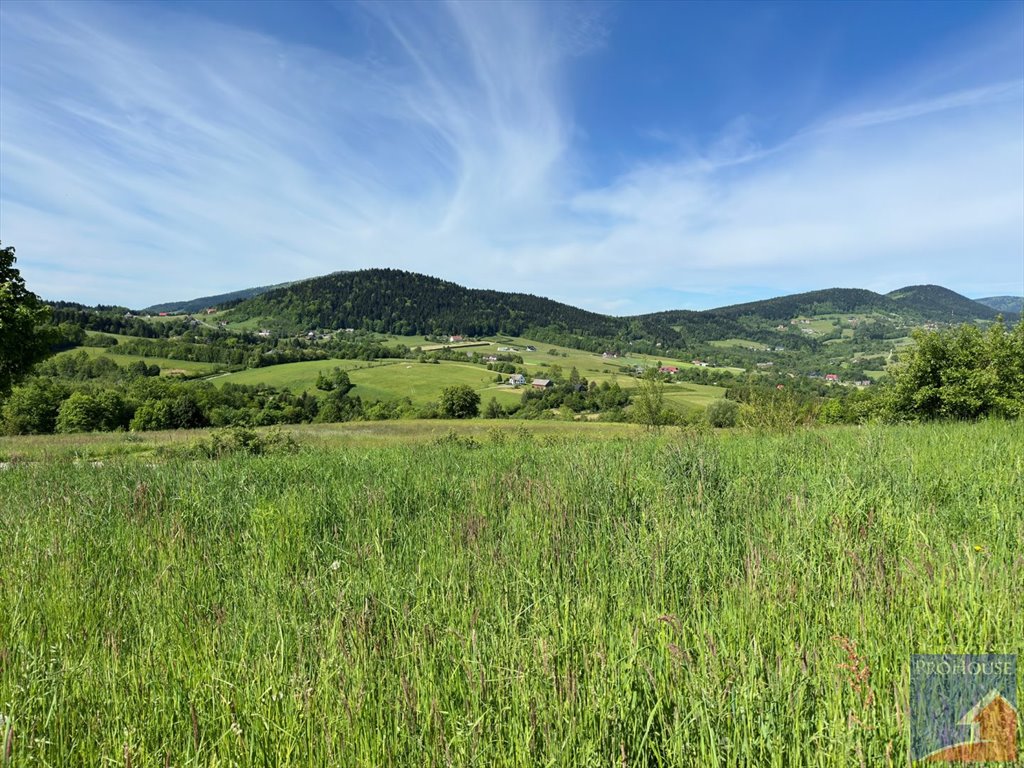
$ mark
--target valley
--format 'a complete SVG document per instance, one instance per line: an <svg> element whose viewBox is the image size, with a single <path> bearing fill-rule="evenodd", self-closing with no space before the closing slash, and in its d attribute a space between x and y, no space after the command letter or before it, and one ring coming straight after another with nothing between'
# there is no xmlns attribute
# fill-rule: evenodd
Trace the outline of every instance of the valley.
<svg viewBox="0 0 1024 768"><path fill-rule="evenodd" d="M159 311L53 303L53 316L61 348L14 397L1 420L7 433L291 424L331 421L438 418L450 415L442 404L446 392L464 390L475 403L467 413L499 418L627 422L647 418L653 424L687 424L706 420L709 406L726 398L740 403L735 418L755 419L754 411L782 398L793 420L813 421L824 403L837 399L857 406L836 406L831 412L863 413L867 402L856 393L877 388L915 343L913 334L942 332L966 323L983 331L997 321L999 311L937 286L914 286L883 295L857 289L829 289L699 312L681 310L630 317L600 315L536 296L469 289L424 275L379 269L339 273L297 282L156 306ZM77 391L76 415L59 419L64 402ZM656 398L656 414L643 416L637 402Z"/></svg>

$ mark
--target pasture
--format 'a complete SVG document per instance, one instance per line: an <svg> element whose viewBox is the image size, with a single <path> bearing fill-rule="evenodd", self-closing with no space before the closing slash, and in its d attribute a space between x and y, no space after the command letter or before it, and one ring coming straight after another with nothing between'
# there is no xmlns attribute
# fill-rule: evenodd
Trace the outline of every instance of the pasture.
<svg viewBox="0 0 1024 768"><path fill-rule="evenodd" d="M915 652L1019 652L1024 629L1020 598L1024 587L1024 432L1007 423L802 430L786 434L723 433L669 429L656 436L622 425L523 425L506 422L493 431L360 444L347 428L299 434L299 452L197 460L169 441L165 451L78 462L67 452L5 464L0 474L0 606L0 713L12 731L13 765L421 765L568 766L705 765L749 766L899 765L907 762L908 655ZM19 438L0 444L8 459L19 450ZM359 425L359 429L413 429L416 425Z"/></svg>
<svg viewBox="0 0 1024 768"><path fill-rule="evenodd" d="M497 374L480 365L450 361L426 364L411 360L388 360L374 361L330 359L321 361L309 361L256 368L210 377L217 387L229 383L253 385L265 384L288 389L294 392L314 391L318 374L339 367L347 371L355 387L351 394L366 401L408 399L419 405L437 401L445 387L463 384L469 386L479 393L484 403L494 396L502 404L514 404L521 396L523 390L495 383ZM678 409L700 410L712 400L724 396L725 389L721 387L681 382L665 385L666 403ZM593 369L598 365L585 357L602 358L577 351L572 358L557 358L536 353L524 355L524 359L541 361L525 363L530 376L543 378L553 362L561 367L566 375L572 367L564 364L574 360ZM634 388L638 382L632 376L580 368L581 375L599 382L614 381L624 388Z"/></svg>

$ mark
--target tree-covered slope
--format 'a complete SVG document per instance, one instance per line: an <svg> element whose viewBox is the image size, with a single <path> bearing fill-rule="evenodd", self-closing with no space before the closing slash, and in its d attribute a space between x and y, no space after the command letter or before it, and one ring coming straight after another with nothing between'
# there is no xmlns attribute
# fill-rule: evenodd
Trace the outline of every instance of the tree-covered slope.
<svg viewBox="0 0 1024 768"><path fill-rule="evenodd" d="M875 310L892 311L892 303L886 297L868 290L861 289L832 288L789 295L764 300L723 307L708 311L718 316L734 318L752 316L768 320L781 321L803 315L815 315L839 312L863 312Z"/></svg>
<svg viewBox="0 0 1024 768"><path fill-rule="evenodd" d="M1024 297L1018 296L994 296L976 299L976 302L984 305L1003 313L1009 313L1020 314L1024 309Z"/></svg>
<svg viewBox="0 0 1024 768"><path fill-rule="evenodd" d="M901 311L910 311L928 319L946 322L968 322L978 319L993 319L999 314L997 310L968 298L949 289L935 285L916 285L898 289L889 293L887 297L893 300Z"/></svg>
<svg viewBox="0 0 1024 768"><path fill-rule="evenodd" d="M589 336L614 337L626 327L626 321L590 312L534 295L472 289L433 277L394 269L369 269L359 271L341 272L300 282L247 299L232 310L233 320L261 318L284 330L297 331L310 328L353 328L407 335L437 333L477 336L501 333L520 334L529 328L553 328Z"/></svg>
<svg viewBox="0 0 1024 768"><path fill-rule="evenodd" d="M893 311L892 302L883 296L863 289L827 289L728 306L704 311L673 310L641 316L637 319L649 324L656 323L672 325L686 341L701 342L733 337L747 338L769 344L783 344L788 347L802 347L813 346L817 343L810 338L775 331L775 326L797 316L845 312L869 312L877 310Z"/></svg>

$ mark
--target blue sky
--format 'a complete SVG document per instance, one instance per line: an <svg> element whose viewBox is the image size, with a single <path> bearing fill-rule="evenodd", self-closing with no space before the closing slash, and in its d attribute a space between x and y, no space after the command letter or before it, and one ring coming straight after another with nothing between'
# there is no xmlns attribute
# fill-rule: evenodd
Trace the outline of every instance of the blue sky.
<svg viewBox="0 0 1024 768"><path fill-rule="evenodd" d="M0 241L18 248L19 264L31 288L45 297L135 306L371 266L406 268L478 287L530 292L615 314L713 306L822 287L863 287L883 291L915 283L938 283L972 296L1024 292L1024 3L482 3L54 3L5 1L0 6Z"/></svg>

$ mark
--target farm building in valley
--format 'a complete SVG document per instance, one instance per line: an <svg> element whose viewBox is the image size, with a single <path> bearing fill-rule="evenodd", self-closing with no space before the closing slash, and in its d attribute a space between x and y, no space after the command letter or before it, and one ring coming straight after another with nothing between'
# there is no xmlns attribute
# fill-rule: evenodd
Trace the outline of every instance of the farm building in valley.
<svg viewBox="0 0 1024 768"><path fill-rule="evenodd" d="M538 379L534 378L532 382L532 386L536 389L544 389L548 388L552 386L552 382L547 379Z"/></svg>

